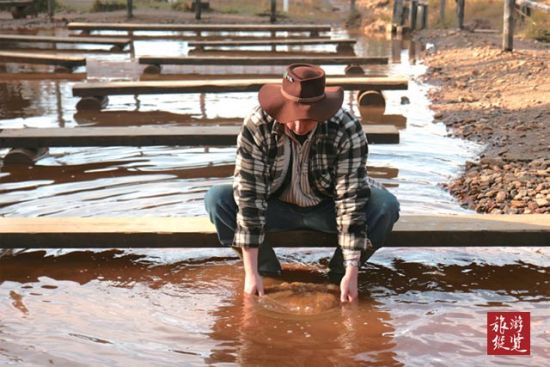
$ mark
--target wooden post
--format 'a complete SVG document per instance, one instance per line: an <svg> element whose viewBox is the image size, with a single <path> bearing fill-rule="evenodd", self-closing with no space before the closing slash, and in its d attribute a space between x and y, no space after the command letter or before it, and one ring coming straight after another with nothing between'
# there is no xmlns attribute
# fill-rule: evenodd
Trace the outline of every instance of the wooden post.
<svg viewBox="0 0 550 367"><path fill-rule="evenodd" d="M416 29L417 18L418 4L418 0L411 0L410 9L409 20L410 30L413 31Z"/></svg>
<svg viewBox="0 0 550 367"><path fill-rule="evenodd" d="M427 28L428 18L428 5L426 4L421 4L419 7L420 16L421 22L420 29L425 29Z"/></svg>
<svg viewBox="0 0 550 367"><path fill-rule="evenodd" d="M525 22L525 18L526 16L529 17L531 16L531 10L529 6L524 3L523 2L520 6L519 11L519 19L521 23L523 23Z"/></svg>
<svg viewBox="0 0 550 367"><path fill-rule="evenodd" d="M201 0L194 0L195 6L195 18L196 20L200 20L201 18Z"/></svg>
<svg viewBox="0 0 550 367"><path fill-rule="evenodd" d="M442 26L444 23L445 18L446 0L440 0L439 15L439 21Z"/></svg>
<svg viewBox="0 0 550 367"><path fill-rule="evenodd" d="M350 13L352 13L352 14L356 12L356 0L350 0Z"/></svg>
<svg viewBox="0 0 550 367"><path fill-rule="evenodd" d="M403 26L404 26L406 21L408 18L410 13L410 9L409 4L405 3L404 3L401 10L401 14L400 25Z"/></svg>
<svg viewBox="0 0 550 367"><path fill-rule="evenodd" d="M270 21L271 23L275 23L276 21L276 0L271 0L271 6Z"/></svg>
<svg viewBox="0 0 550 367"><path fill-rule="evenodd" d="M47 2L47 6L48 16L50 23L53 19L54 15L54 10L55 4L54 0L49 0Z"/></svg>
<svg viewBox="0 0 550 367"><path fill-rule="evenodd" d="M457 0L457 11L458 25L459 29L463 29L464 27L464 14L465 0Z"/></svg>
<svg viewBox="0 0 550 367"><path fill-rule="evenodd" d="M398 25L402 23L400 23L403 6L403 0L394 0L393 6L393 10L392 21L393 25Z"/></svg>
<svg viewBox="0 0 550 367"><path fill-rule="evenodd" d="M133 17L133 0L127 0L127 17L128 19L132 19Z"/></svg>
<svg viewBox="0 0 550 367"><path fill-rule="evenodd" d="M513 51L513 35L514 21L513 14L515 6L515 0L504 0L504 7L503 30L503 51Z"/></svg>

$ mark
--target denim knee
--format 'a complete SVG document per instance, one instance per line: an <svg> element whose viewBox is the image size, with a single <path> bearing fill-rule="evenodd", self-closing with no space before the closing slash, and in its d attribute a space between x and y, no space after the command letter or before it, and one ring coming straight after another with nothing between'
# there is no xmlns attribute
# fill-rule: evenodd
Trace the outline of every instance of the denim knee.
<svg viewBox="0 0 550 367"><path fill-rule="evenodd" d="M206 193L204 198L204 202L205 208L211 219L213 222L213 218L218 214L219 209L228 203L232 203L234 201L233 196L233 190L232 185L228 184L220 185L212 186Z"/></svg>
<svg viewBox="0 0 550 367"><path fill-rule="evenodd" d="M397 199L393 194L388 191L384 198L383 202L379 209L382 216L392 219L394 223L399 219L400 205L399 201Z"/></svg>

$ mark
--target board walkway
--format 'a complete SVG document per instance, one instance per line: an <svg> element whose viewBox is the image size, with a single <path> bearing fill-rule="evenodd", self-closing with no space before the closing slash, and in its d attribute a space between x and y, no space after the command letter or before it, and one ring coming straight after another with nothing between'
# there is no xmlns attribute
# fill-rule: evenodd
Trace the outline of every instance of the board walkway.
<svg viewBox="0 0 550 367"><path fill-rule="evenodd" d="M86 65L86 61L85 57L77 56L54 54L47 53L27 52L0 51L0 62L4 62L28 64L36 64L60 66L69 69Z"/></svg>
<svg viewBox="0 0 550 367"><path fill-rule="evenodd" d="M256 92L265 84L280 84L281 78L260 78L256 79L206 80L166 81L145 81L111 82L76 83L73 87L73 97L93 97L115 95L163 94L178 93L219 93L242 92ZM406 90L408 86L408 79L404 77L334 77L325 79L327 86L339 86L346 90Z"/></svg>
<svg viewBox="0 0 550 367"><path fill-rule="evenodd" d="M64 217L45 217L31 218L1 217L0 222L0 248L104 248L127 247L157 248L170 247L182 248L215 247L220 246L215 229L207 217L92 217L86 218ZM490 246L494 247L509 246L550 246L550 222L547 215L491 215L474 214L470 215L407 215L400 218L383 247L449 247L454 246L477 247ZM266 236L266 243L278 247L335 247L337 243L337 235L306 230L300 231L268 232Z"/></svg>
<svg viewBox="0 0 550 367"><path fill-rule="evenodd" d="M10 42L27 43L44 43L67 44L82 44L105 45L110 45L118 47L122 49L131 43L130 39L124 38L89 37L65 37L55 36L33 35L0 34L0 43Z"/></svg>
<svg viewBox="0 0 550 367"><path fill-rule="evenodd" d="M190 146L228 146L235 145L241 126L170 126L166 127L154 126L141 126L137 127L89 127L67 128L40 128L6 129L0 130L0 148L59 147L110 146L169 146L173 145ZM363 125L369 142L379 144L399 144L399 130L393 126L387 125Z"/></svg>

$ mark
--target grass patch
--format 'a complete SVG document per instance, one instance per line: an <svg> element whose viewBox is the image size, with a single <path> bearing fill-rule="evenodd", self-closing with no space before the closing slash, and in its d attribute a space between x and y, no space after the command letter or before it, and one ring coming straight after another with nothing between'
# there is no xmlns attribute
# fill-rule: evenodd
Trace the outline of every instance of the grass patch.
<svg viewBox="0 0 550 367"><path fill-rule="evenodd" d="M550 14L546 14L541 12L535 12L537 11L531 13L531 17L525 17L524 24L519 24L518 29L519 27L518 33L527 38L535 39L542 42L550 42Z"/></svg>

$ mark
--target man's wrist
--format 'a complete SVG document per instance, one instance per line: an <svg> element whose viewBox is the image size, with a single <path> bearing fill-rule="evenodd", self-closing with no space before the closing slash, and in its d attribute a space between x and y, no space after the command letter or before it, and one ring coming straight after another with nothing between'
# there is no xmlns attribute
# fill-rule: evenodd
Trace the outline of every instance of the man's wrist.
<svg viewBox="0 0 550 367"><path fill-rule="evenodd" d="M354 275L357 276L359 271L359 267L354 265L346 265L345 275L352 276Z"/></svg>
<svg viewBox="0 0 550 367"><path fill-rule="evenodd" d="M259 249L257 248L246 247L242 248L243 256L243 266L246 274L256 274L258 271L258 253Z"/></svg>

